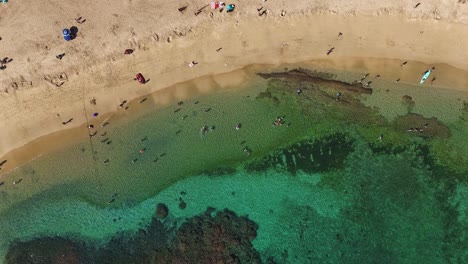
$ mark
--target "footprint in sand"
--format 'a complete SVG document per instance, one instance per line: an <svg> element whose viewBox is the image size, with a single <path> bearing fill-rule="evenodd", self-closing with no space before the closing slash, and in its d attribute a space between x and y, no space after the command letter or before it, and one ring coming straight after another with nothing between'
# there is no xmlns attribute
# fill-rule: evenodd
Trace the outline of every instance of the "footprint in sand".
<svg viewBox="0 0 468 264"><path fill-rule="evenodd" d="M113 26L112 24L111 31L112 33L117 36L120 32L120 26L118 24L114 24Z"/></svg>
<svg viewBox="0 0 468 264"><path fill-rule="evenodd" d="M159 42L159 35L157 33L153 33L152 35L152 39L157 42Z"/></svg>
<svg viewBox="0 0 468 264"><path fill-rule="evenodd" d="M13 82L10 84L10 88L12 88L14 91L18 89L18 83L17 82ZM7 93L11 90L10 89L7 89L6 91Z"/></svg>
<svg viewBox="0 0 468 264"><path fill-rule="evenodd" d="M59 74L58 74L55 76L51 77L50 75L46 75L44 76L44 80L45 80L49 83L57 87L59 87L63 85L68 79L67 73L63 72Z"/></svg>

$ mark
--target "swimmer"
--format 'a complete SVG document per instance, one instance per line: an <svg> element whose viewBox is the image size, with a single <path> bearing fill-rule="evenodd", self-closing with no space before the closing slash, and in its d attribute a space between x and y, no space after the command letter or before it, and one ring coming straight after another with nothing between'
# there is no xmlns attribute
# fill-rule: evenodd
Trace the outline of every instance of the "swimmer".
<svg viewBox="0 0 468 264"><path fill-rule="evenodd" d="M337 92L336 95L336 100L340 100L339 99L342 95L342 93L341 92Z"/></svg>
<svg viewBox="0 0 468 264"><path fill-rule="evenodd" d="M244 146L243 151L249 156L251 153L250 149L247 148L249 147L245 147Z"/></svg>
<svg viewBox="0 0 468 264"><path fill-rule="evenodd" d="M18 180L13 182L14 185L19 184L21 182L22 182L23 179L21 178Z"/></svg>

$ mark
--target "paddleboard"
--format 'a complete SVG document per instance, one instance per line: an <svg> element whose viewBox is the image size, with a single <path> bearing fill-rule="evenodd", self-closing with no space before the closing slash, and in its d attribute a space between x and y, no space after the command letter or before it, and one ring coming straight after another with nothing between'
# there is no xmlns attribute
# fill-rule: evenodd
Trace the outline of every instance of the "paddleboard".
<svg viewBox="0 0 468 264"><path fill-rule="evenodd" d="M427 70L429 71L426 71L422 78L420 82L420 84L423 84L428 78L431 72L431 70Z"/></svg>

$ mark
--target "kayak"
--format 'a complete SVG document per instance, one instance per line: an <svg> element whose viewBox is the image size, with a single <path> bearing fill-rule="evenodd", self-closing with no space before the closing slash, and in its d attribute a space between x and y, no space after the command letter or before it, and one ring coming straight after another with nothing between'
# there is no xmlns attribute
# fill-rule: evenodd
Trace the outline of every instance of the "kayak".
<svg viewBox="0 0 468 264"><path fill-rule="evenodd" d="M420 82L420 84L423 84L428 78L431 72L431 70L427 70L424 74Z"/></svg>

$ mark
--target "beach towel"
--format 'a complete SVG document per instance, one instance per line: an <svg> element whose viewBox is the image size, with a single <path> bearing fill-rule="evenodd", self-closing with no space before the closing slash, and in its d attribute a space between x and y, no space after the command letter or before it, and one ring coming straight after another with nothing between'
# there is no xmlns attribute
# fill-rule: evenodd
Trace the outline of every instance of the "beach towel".
<svg viewBox="0 0 468 264"><path fill-rule="evenodd" d="M212 2L210 3L211 9L215 9L219 8L220 4L219 2Z"/></svg>

